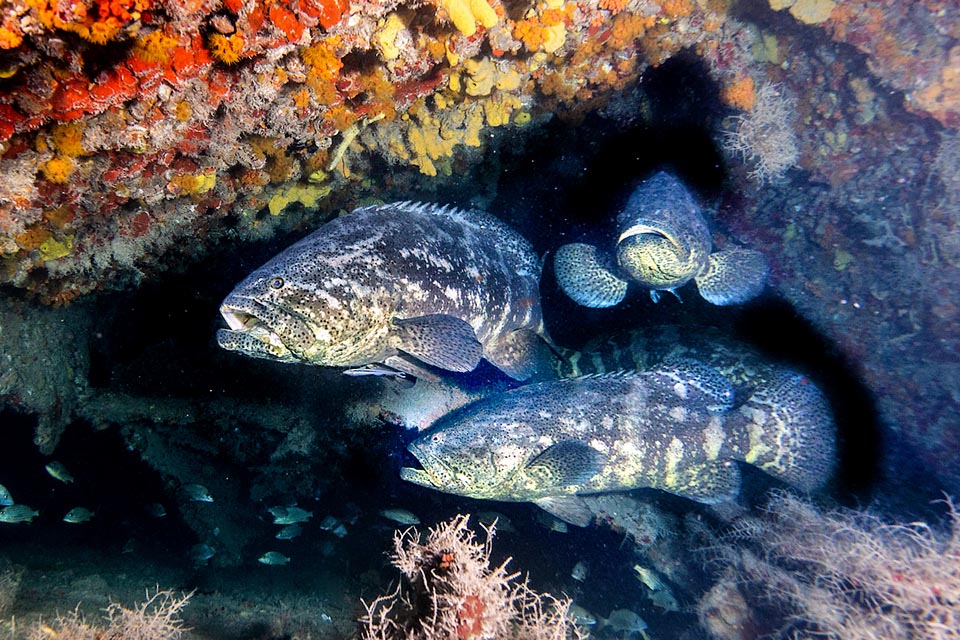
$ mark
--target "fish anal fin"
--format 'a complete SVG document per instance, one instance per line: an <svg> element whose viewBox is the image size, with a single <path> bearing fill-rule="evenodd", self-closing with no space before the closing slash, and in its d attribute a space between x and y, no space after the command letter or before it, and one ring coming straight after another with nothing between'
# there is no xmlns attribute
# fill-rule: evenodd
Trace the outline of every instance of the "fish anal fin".
<svg viewBox="0 0 960 640"><path fill-rule="evenodd" d="M538 499L534 501L536 505L555 517L575 526L585 527L590 524L594 516L585 501L576 496L555 496Z"/></svg>
<svg viewBox="0 0 960 640"><path fill-rule="evenodd" d="M449 314L431 314L405 319L394 319L400 349L429 365L455 372L468 372L476 368L483 354L483 347L477 339L474 329L468 322Z"/></svg>

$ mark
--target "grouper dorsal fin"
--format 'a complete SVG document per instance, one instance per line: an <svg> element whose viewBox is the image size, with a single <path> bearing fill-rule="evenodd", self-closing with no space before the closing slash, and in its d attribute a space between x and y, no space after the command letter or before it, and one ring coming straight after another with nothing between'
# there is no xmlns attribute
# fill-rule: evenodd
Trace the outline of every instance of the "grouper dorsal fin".
<svg viewBox="0 0 960 640"><path fill-rule="evenodd" d="M550 446L527 463L525 468L528 475L536 479L538 487L548 490L554 488L563 488L583 484L602 470L605 459L604 455L581 441L575 440L564 440Z"/></svg>
<svg viewBox="0 0 960 640"><path fill-rule="evenodd" d="M733 408L734 394L733 386L724 375L712 367L692 358L668 358L656 368L646 373L650 384L665 394L677 394L689 405L699 404L711 413L723 413Z"/></svg>
<svg viewBox="0 0 960 640"><path fill-rule="evenodd" d="M478 365L483 353L482 344L478 341L474 330L468 322L454 316L445 314L432 314L404 319L394 319L400 349L427 364L451 371L460 372L470 372Z"/></svg>

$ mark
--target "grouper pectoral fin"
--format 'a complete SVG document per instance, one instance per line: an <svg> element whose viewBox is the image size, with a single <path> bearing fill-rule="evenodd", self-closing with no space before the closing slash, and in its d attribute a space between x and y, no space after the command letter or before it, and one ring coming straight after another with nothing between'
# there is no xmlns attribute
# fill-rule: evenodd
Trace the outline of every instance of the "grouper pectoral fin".
<svg viewBox="0 0 960 640"><path fill-rule="evenodd" d="M400 349L429 365L456 372L469 372L476 368L483 354L482 344L478 341L473 327L467 322L454 316L445 314L433 314L404 319L394 319Z"/></svg>
<svg viewBox="0 0 960 640"><path fill-rule="evenodd" d="M576 526L585 527L589 525L594 515L585 502L577 496L558 496L538 499L534 501L536 505L559 519Z"/></svg>
<svg viewBox="0 0 960 640"><path fill-rule="evenodd" d="M495 366L513 379L522 381L532 379L552 379L555 375L555 359L550 347L543 337L528 329L517 329L488 342L483 355Z"/></svg>
<svg viewBox="0 0 960 640"><path fill-rule="evenodd" d="M769 266L764 254L758 251L738 248L725 250L711 254L708 259L706 269L695 278L699 292L704 299L713 304L722 306L743 303L755 297L761 293L765 285L769 271Z"/></svg>
<svg viewBox="0 0 960 640"><path fill-rule="evenodd" d="M535 480L537 487L542 490L561 489L584 484L601 471L606 458L601 452L578 440L564 440L550 446L527 463L525 469L526 474Z"/></svg>
<svg viewBox="0 0 960 640"><path fill-rule="evenodd" d="M614 272L609 260L594 246L581 243L571 243L560 247L554 257L554 271L559 286L571 299L582 306L594 308L603 308L615 306L623 300L627 292L628 282Z"/></svg>
<svg viewBox="0 0 960 640"><path fill-rule="evenodd" d="M737 496L740 490L741 476L739 468L735 462L728 460L724 460L689 466L678 472L677 476L673 482L668 482L666 486L656 487L681 496L699 502L707 504L715 504L728 501Z"/></svg>

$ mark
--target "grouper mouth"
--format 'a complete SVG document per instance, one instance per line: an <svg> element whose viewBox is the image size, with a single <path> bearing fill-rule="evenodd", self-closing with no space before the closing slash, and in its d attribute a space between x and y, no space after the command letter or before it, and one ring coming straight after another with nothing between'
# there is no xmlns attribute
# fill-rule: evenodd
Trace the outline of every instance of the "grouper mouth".
<svg viewBox="0 0 960 640"><path fill-rule="evenodd" d="M221 315L230 329L218 329L216 336L219 346L227 350L240 352L251 356L284 361L293 361L298 360L279 336L264 319L266 310L261 303L251 300L238 299L223 303L220 308Z"/></svg>
<svg viewBox="0 0 960 640"><path fill-rule="evenodd" d="M412 443L407 448L408 454L404 457L405 461L416 466L403 466L400 470L400 475L401 479L424 487L436 489L442 489L444 485L441 479L436 478L434 474L427 471L422 461L426 454L416 446L416 443ZM442 470L442 465L437 463L429 465L432 470Z"/></svg>

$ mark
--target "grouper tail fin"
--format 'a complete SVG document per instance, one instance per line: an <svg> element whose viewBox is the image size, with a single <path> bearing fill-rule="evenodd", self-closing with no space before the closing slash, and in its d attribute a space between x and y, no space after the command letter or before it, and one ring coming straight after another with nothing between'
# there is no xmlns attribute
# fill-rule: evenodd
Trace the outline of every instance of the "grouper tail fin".
<svg viewBox="0 0 960 640"><path fill-rule="evenodd" d="M739 409L748 438L743 447L745 461L803 491L813 491L825 484L832 473L836 462L836 429L828 403L819 388L807 376L783 370L758 388L754 393Z"/></svg>

